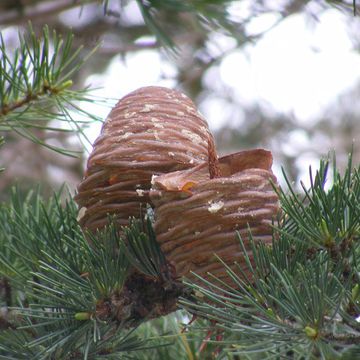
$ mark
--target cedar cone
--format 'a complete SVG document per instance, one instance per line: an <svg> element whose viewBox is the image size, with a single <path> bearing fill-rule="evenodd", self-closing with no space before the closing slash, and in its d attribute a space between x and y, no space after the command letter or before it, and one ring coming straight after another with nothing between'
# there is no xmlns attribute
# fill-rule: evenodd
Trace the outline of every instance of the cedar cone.
<svg viewBox="0 0 360 360"><path fill-rule="evenodd" d="M244 241L245 247L249 248L249 227L255 241L262 241L271 245L272 239L272 220L279 211L278 198L271 184L270 179L275 183L276 179L271 170L272 156L270 152L262 149L258 149L236 153L221 158L215 163L203 163L191 169L166 174L155 178L151 198L155 206L155 230L159 244L167 259L175 265L177 274L196 281L195 277L189 271L193 271L207 279L207 271L228 283L232 281L226 273L224 267L215 257L214 253L224 260L229 266L235 270L234 260L246 271L245 261L236 234L237 230ZM214 166L219 168L214 173L219 175L213 177L209 172Z"/></svg>
<svg viewBox="0 0 360 360"><path fill-rule="evenodd" d="M102 128L101 133L95 142L93 150L87 162L87 168L84 178L78 187L78 193L74 199L82 209L80 221L81 226L93 231L104 227L108 222L108 215L115 215L119 226L128 225L129 216L140 217L140 204L151 203L149 195L152 176L193 167L206 161L208 150L208 143L213 144L213 138L204 119L198 112L193 102L185 95L177 91L161 87L150 86L141 88L123 97L111 111Z"/></svg>

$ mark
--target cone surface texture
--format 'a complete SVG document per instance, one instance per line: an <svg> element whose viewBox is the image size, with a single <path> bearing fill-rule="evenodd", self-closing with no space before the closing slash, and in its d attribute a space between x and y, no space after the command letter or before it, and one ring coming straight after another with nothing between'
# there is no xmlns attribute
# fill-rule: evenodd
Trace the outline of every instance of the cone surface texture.
<svg viewBox="0 0 360 360"><path fill-rule="evenodd" d="M111 111L103 125L100 136L96 140L87 163L87 168L84 178L78 187L78 193L75 198L81 208L80 224L85 228L92 230L103 228L108 222L109 215L114 215L119 226L127 225L130 216L141 217L141 205L144 212L144 204L151 203L149 192L153 176L194 167L206 161L208 156L208 143L213 143L213 138L204 119L198 112L192 101L185 95L177 91L166 88L152 86L138 89L121 99Z"/></svg>
<svg viewBox="0 0 360 360"><path fill-rule="evenodd" d="M237 153L222 157L218 161L218 177L211 178L209 169L213 165L206 162L191 169L166 174L155 178L151 198L155 206L155 230L162 249L169 261L174 264L178 275L187 277L197 281L189 271L193 271L206 278L208 272L227 282L231 282L223 266L214 255L216 254L235 270L234 261L238 262L241 267L246 271L244 257L236 235L237 230L240 234L245 244L249 250L249 228L255 241L262 241L271 245L272 239L272 222L279 210L278 197L270 181L276 184L276 179L271 170L272 156L270 152L262 149L257 149Z"/></svg>

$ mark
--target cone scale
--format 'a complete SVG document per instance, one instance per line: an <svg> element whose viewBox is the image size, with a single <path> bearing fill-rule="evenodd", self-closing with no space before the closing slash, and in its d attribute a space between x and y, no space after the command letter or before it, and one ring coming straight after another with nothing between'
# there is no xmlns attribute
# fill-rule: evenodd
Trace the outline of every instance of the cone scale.
<svg viewBox="0 0 360 360"><path fill-rule="evenodd" d="M157 239L167 259L175 265L178 275L197 280L190 272L192 271L206 278L208 272L227 282L231 282L223 266L213 254L218 256L233 268L235 260L246 271L243 254L236 236L236 230L241 236L245 245L249 250L249 227L255 242L261 241L270 245L272 241L272 231L271 224L278 211L278 198L270 181L276 184L276 179L271 170L272 157L270 152L262 149L247 150L219 158L218 165L219 173L217 177L211 177L211 164L204 163L192 169L170 173L155 178L151 198L155 206L155 231L157 235Z"/></svg>
<svg viewBox="0 0 360 360"><path fill-rule="evenodd" d="M270 182L276 183L276 179L271 170L272 156L270 152L262 149L244 151L218 158L213 137L204 118L200 115L192 101L181 92L161 87L143 87L122 98L109 114L96 141L87 163L87 168L75 199L79 206L79 222L83 229L94 231L101 229L108 224L109 216L115 217L116 223L120 228L129 224L129 217L141 218L145 212L141 208L150 205L153 209L155 217L154 227L157 240L168 262L167 280L151 278L134 269L131 270L120 293L114 293L111 304L119 321L159 317L177 309L177 298L188 293L180 279L185 276L196 281L191 271L207 278L209 272L226 282L230 282L223 265L215 258L215 253L233 268L234 261L244 266L244 257L236 235L237 230L244 240L245 247L249 248L249 227L255 240L271 244L272 238L272 221L278 211L278 198ZM120 304L131 304L131 311Z"/></svg>
<svg viewBox="0 0 360 360"><path fill-rule="evenodd" d="M85 228L91 230L101 229L107 224L109 215L115 215L119 226L127 225L129 216L140 217L141 206L151 202L149 195L152 176L193 167L207 160L207 150L208 142L213 143L213 138L209 131L207 123L199 113L191 100L185 95L177 91L161 87L150 86L138 89L121 99L112 110L103 125L100 136L96 140L87 163L87 168L84 178L78 187L78 193L75 198L81 210L80 224Z"/></svg>

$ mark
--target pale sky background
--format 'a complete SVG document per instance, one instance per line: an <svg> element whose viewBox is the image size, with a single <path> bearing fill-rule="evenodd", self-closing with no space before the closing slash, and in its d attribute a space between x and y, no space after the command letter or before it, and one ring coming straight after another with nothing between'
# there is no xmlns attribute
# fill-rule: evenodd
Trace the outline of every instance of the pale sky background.
<svg viewBox="0 0 360 360"><path fill-rule="evenodd" d="M318 16L313 18L301 13L290 16L279 22L279 14L270 12L251 19L246 31L254 35L265 32L263 36L253 43L249 43L237 51L234 39L219 32L210 33L207 50L214 55L226 52L220 63L208 69L203 79L208 96L199 104L199 109L208 121L211 130L216 131L228 121L239 129L247 119L243 117L242 106L250 106L254 104L264 104L275 112L284 113L290 118L296 119L302 124L310 124L320 119L324 111L342 94L360 81L360 52L355 51L353 41L360 43L355 37L360 34L360 16L354 17L349 9L348 15L331 8L323 12L317 12L315 7L322 7L314 2L310 2ZM109 100L106 106L98 103L87 103L86 109L104 120L114 104L126 94L142 86L156 85L175 87L176 69L166 55L155 50L148 49L114 57L105 73L91 75L86 80L86 84L97 89L92 94ZM298 129L289 132L286 140L275 150L291 155L297 155L293 165L301 173L300 177L306 181L309 165L318 168L319 160L309 149L316 147L322 151L324 155L336 145L320 134L314 142L305 131ZM71 27L80 26L96 13L92 7L84 7L80 15L78 9L66 11L60 15L65 24ZM121 10L121 14L131 23L143 23L142 17L136 4L133 0ZM244 0L231 5L231 15L238 20L245 19L252 0ZM228 102L217 95L223 93L224 84L235 98L240 110L235 109L237 119L233 121L230 115L234 113L234 105L230 108ZM101 123L95 123L85 132L91 143L86 145L87 151L91 151L92 143L100 133ZM1 34L6 38L17 38L16 28L9 27ZM281 165L275 156L274 171L281 180ZM359 148L360 134L353 134L355 148ZM277 9L281 0L274 0ZM355 27L357 31L349 33L351 27ZM145 38L139 41L154 41Z"/></svg>
<svg viewBox="0 0 360 360"><path fill-rule="evenodd" d="M351 17L334 9L330 9L311 22L303 14L293 15L272 28L278 19L276 14L268 14L257 17L249 25L248 29L253 35L269 29L264 36L253 44L248 44L240 50L234 50L234 40L221 34L214 34L210 45L213 52L228 51L218 67L208 72L204 79L207 89L215 89L220 80L228 86L241 102L247 104L265 101L277 111L292 114L302 122L314 122L328 105L335 101L340 94L360 80L360 55L354 51L347 25ZM170 78L176 70L166 58L154 50L145 50L125 55L125 60L118 57L113 59L107 71L103 74L90 76L86 81L93 86L102 88L94 93L103 97L115 98L113 102L130 92L141 86L156 85L174 87L176 83ZM211 98L198 106L208 121L211 130L219 129L224 123L226 109L222 99ZM297 152L308 145L309 140L302 131L293 131L288 138L288 144L284 144L284 151ZM318 166L318 160L309 156L303 156L296 165L304 170L305 177L309 165ZM91 105L92 111L105 119L110 109L106 107ZM91 127L87 133L92 141L99 135L100 124ZM127 10L136 20L139 15L135 7ZM234 16L240 14L243 9L234 9ZM170 75L169 80L161 79L163 75ZM275 164L275 172L279 172L279 164ZM354 141L358 140L358 134L354 134Z"/></svg>
<svg viewBox="0 0 360 360"><path fill-rule="evenodd" d="M360 79L360 56L352 50L352 42L347 32L346 21L350 18L335 9L326 12L320 16L317 23L312 26L306 23L305 16L300 14L289 17L268 32L254 44L250 44L239 50L231 51L221 62L218 74L209 74L207 84L216 83L214 77L219 76L223 82L233 88L238 98L247 103L264 100L272 105L274 109L283 112L293 112L301 121L312 121L341 93ZM163 74L168 75L174 74L175 68L155 50L146 50L126 55L124 62L118 57L114 58L106 72L101 75L92 75L87 80L92 86L101 87L95 94L116 99L141 86L153 85L176 86L173 81L160 79ZM211 99L211 103L201 106L212 129L218 129L222 124L223 104ZM276 22L277 18L275 14L265 14L251 22L248 29L254 34L261 32ZM234 44L231 38L216 34L213 39L218 47L224 49L231 48ZM95 111L103 116L108 111L97 106Z"/></svg>

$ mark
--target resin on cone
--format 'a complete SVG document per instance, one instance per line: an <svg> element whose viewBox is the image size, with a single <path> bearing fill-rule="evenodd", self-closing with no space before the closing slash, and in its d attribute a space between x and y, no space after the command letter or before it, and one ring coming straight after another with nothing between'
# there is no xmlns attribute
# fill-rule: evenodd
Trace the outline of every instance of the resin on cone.
<svg viewBox="0 0 360 360"><path fill-rule="evenodd" d="M118 226L127 225L130 215L139 218L141 213L141 204L150 203L149 192L152 176L193 167L207 160L207 152L208 142L213 143L213 138L204 119L198 112L192 101L185 95L177 91L166 88L153 86L140 88L121 99L109 114L96 141L87 163L87 168L84 178L78 187L78 193L75 198L80 208L81 216L79 220L82 227L92 230L103 228L108 222L108 215L115 215Z"/></svg>
<svg viewBox="0 0 360 360"><path fill-rule="evenodd" d="M254 240L272 244L272 231L271 224L279 209L278 204L278 197L270 181L276 184L276 179L271 170L272 162L271 152L260 149L256 150L244 151L223 157L218 160L214 157L217 164L206 162L191 169L166 174L155 178L151 198L155 206L155 230L159 244L166 257L176 267L177 275L186 277L196 280L190 270L206 278L208 272L227 282L231 282L223 266L214 255L214 252L231 267L235 270L234 261L238 262L246 271L243 254L236 236L236 230L241 235L247 248L249 243L249 227ZM215 176L211 174L213 167L217 169Z"/></svg>

